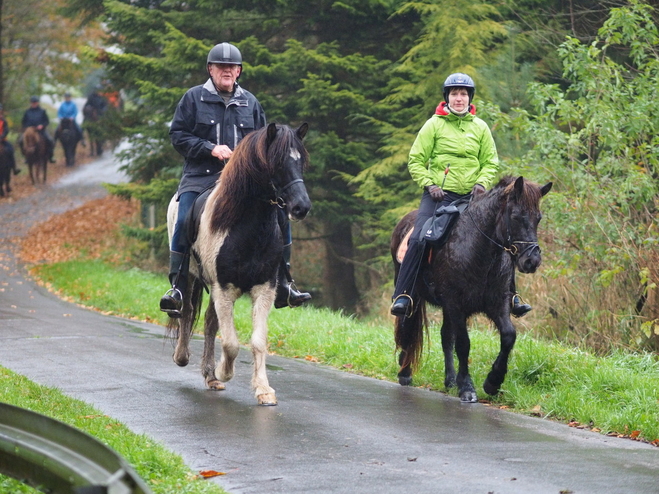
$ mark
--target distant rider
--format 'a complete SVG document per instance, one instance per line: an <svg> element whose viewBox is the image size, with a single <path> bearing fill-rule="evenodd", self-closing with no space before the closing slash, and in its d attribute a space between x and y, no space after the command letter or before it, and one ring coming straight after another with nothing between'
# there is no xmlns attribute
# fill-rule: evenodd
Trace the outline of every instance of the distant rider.
<svg viewBox="0 0 659 494"><path fill-rule="evenodd" d="M13 169L14 174L16 175L21 172L17 167L15 157L15 152L12 144L6 139L9 132L9 126L5 118L4 113L3 107L0 103L0 140L3 145L10 162L10 168Z"/></svg>
<svg viewBox="0 0 659 494"><path fill-rule="evenodd" d="M56 162L53 156L54 150L54 141L47 131L47 127L50 122L47 114L45 110L39 106L40 97L36 96L30 96L30 106L24 113L22 121L22 133L29 127L35 127L41 134L45 138L47 155L49 156L49 160L52 164ZM22 142L22 136L19 142Z"/></svg>
<svg viewBox="0 0 659 494"><path fill-rule="evenodd" d="M71 97L71 93L67 92L64 94L65 100L60 106L58 110L57 116L60 121L63 119L68 118L72 120L74 124L76 131L78 134L78 140L82 141L82 145L85 145L83 134L81 129L76 120L78 113L78 108L76 104L72 101Z"/></svg>

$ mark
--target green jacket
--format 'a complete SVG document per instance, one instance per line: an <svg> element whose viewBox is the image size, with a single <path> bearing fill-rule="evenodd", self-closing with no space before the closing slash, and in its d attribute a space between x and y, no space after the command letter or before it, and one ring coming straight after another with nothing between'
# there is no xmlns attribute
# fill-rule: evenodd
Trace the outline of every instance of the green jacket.
<svg viewBox="0 0 659 494"><path fill-rule="evenodd" d="M476 183L482 185L487 189L492 186L499 167L499 163L495 144L488 126L483 120L470 113L460 117L450 113L446 115L435 114L426 122L419 132L409 154L408 168L412 177L420 186L437 185L445 190L461 194L468 194ZM450 169L443 187L444 171L449 163Z"/></svg>

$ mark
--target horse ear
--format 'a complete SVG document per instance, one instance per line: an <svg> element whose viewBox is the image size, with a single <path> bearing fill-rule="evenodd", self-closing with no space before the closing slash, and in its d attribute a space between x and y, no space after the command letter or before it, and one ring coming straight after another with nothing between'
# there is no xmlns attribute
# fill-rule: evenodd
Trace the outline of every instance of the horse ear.
<svg viewBox="0 0 659 494"><path fill-rule="evenodd" d="M270 145L274 140L276 136L277 132L277 128L275 123L271 123L267 125L266 142L266 148L270 146Z"/></svg>
<svg viewBox="0 0 659 494"><path fill-rule="evenodd" d="M551 190L553 183L554 182L550 182L541 187L541 195L544 196Z"/></svg>
<svg viewBox="0 0 659 494"><path fill-rule="evenodd" d="M300 126L296 131L297 136L302 140L303 140L306 135L308 131L309 127L308 123L304 122Z"/></svg>
<svg viewBox="0 0 659 494"><path fill-rule="evenodd" d="M523 196L524 190L524 180L523 176L519 176L516 180L514 184L514 189L516 197L519 198Z"/></svg>

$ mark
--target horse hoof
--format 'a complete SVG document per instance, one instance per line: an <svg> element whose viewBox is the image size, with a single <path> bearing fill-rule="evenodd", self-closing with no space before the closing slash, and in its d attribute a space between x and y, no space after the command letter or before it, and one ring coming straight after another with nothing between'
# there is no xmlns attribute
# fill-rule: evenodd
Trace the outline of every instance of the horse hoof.
<svg viewBox="0 0 659 494"><path fill-rule="evenodd" d="M486 393L491 396L498 394L500 390L500 384L499 386L495 386L490 383L488 379L487 381L487 378L483 385L483 388Z"/></svg>
<svg viewBox="0 0 659 494"><path fill-rule="evenodd" d="M398 378L399 384L403 386L407 386L411 385L412 379L412 377L410 376L399 376Z"/></svg>
<svg viewBox="0 0 659 494"><path fill-rule="evenodd" d="M274 393L265 393L257 396L257 400L259 405L266 406L273 406L277 405L277 401L276 397Z"/></svg>
<svg viewBox="0 0 659 494"><path fill-rule="evenodd" d="M477 395L475 391L466 391L460 394L460 396L461 402L466 403L477 403L478 401Z"/></svg>
<svg viewBox="0 0 659 494"><path fill-rule="evenodd" d="M210 380L206 383L208 387L208 388L212 390L225 390L225 386L221 381L217 380Z"/></svg>
<svg viewBox="0 0 659 494"><path fill-rule="evenodd" d="M189 361L189 356L184 356L186 357L174 357L173 359L177 366L184 367L188 365Z"/></svg>

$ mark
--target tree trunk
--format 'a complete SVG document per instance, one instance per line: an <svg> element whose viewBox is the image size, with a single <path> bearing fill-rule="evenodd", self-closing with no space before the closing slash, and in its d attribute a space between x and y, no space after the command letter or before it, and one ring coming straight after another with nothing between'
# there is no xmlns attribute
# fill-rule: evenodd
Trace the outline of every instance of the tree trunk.
<svg viewBox="0 0 659 494"><path fill-rule="evenodd" d="M334 310L342 309L348 313L354 313L359 299L359 295L356 284L353 260L354 249L350 222L346 221L338 223L325 223L325 254L323 280L323 300L326 306Z"/></svg>

